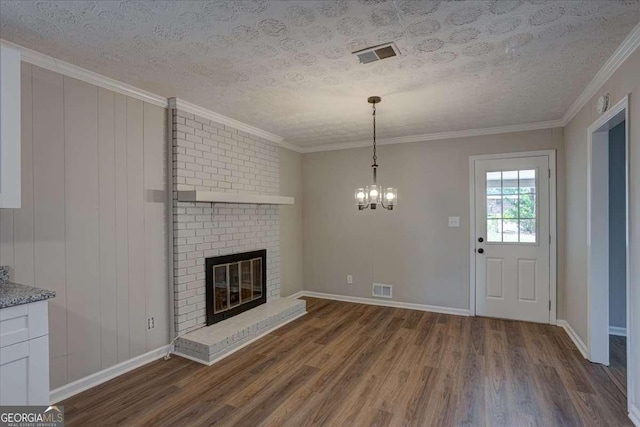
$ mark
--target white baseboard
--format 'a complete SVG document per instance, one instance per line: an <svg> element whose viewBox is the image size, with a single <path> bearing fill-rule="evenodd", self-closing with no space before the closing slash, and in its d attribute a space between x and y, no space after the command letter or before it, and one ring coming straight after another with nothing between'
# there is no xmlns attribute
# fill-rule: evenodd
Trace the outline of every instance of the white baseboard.
<svg viewBox="0 0 640 427"><path fill-rule="evenodd" d="M299 291L295 293L286 297L287 298L297 299L298 298L305 295L305 291Z"/></svg>
<svg viewBox="0 0 640 427"><path fill-rule="evenodd" d="M636 427L640 427L640 409L636 406L634 404L630 404L629 411L629 417Z"/></svg>
<svg viewBox="0 0 640 427"><path fill-rule="evenodd" d="M284 322L277 324L272 327L265 330L261 333L248 341L224 354L220 356L209 362L205 362L202 360L189 355L184 354L173 350L172 354L209 366L210 366L227 357L239 350L249 345L277 329L307 314L306 310L298 315ZM287 297L289 298L294 297L293 296Z"/></svg>
<svg viewBox="0 0 640 427"><path fill-rule="evenodd" d="M50 400L51 404L57 403L74 395L89 389L105 382L125 373L163 357L169 352L170 346L166 345L156 349L100 371L65 385L50 392Z"/></svg>
<svg viewBox="0 0 640 427"><path fill-rule="evenodd" d="M621 336L626 337L627 335L627 331L625 327L621 327L609 326L609 335Z"/></svg>
<svg viewBox="0 0 640 427"><path fill-rule="evenodd" d="M567 333L578 349L585 359L588 359L588 352L587 347L570 325L566 320L562 320L558 319L557 322L557 326L562 327Z"/></svg>
<svg viewBox="0 0 640 427"><path fill-rule="evenodd" d="M469 316L469 309L464 309L454 308L419 304L395 301L384 300L380 300L369 298L356 297L308 291L302 291L288 297L291 298L297 298L303 296L349 302L371 305L401 308L447 314L463 316Z"/></svg>

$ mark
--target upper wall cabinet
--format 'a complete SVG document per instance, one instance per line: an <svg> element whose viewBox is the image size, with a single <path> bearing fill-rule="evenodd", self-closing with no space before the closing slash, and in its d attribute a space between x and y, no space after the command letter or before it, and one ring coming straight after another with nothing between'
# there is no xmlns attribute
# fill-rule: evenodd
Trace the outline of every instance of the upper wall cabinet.
<svg viewBox="0 0 640 427"><path fill-rule="evenodd" d="M21 151L20 147L21 135L21 112L20 51L0 44L0 208L20 208L21 202Z"/></svg>

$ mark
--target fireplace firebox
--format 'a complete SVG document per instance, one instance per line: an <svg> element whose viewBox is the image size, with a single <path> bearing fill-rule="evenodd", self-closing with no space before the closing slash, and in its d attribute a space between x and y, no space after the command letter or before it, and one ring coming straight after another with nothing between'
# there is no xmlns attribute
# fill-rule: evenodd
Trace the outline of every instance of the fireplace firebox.
<svg viewBox="0 0 640 427"><path fill-rule="evenodd" d="M207 325L213 324L241 313L262 304L266 303L266 250L248 252L216 257L206 258L205 262L206 270L206 303Z"/></svg>

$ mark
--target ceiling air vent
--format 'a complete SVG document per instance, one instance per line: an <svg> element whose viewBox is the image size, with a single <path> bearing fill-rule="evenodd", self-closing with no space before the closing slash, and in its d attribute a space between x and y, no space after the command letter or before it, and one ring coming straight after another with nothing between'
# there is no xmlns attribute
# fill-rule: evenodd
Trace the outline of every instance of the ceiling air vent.
<svg viewBox="0 0 640 427"><path fill-rule="evenodd" d="M392 285L373 283L372 292L372 296L377 297L388 298L392 298Z"/></svg>
<svg viewBox="0 0 640 427"><path fill-rule="evenodd" d="M396 45L393 42L367 48L353 52L359 59L360 63L365 64L400 55L400 52Z"/></svg>

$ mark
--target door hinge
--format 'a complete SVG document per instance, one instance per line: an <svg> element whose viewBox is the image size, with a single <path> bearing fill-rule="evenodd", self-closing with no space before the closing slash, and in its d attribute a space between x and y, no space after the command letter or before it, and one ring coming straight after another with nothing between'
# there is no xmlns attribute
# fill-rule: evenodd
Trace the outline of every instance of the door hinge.
<svg viewBox="0 0 640 427"><path fill-rule="evenodd" d="M551 245L552 241L552 237L553 236L549 235L549 245Z"/></svg>
<svg viewBox="0 0 640 427"><path fill-rule="evenodd" d="M551 178L551 169L549 168L548 170L549 174L549 178Z"/></svg>
<svg viewBox="0 0 640 427"><path fill-rule="evenodd" d="M551 300L549 300L549 311L551 311Z"/></svg>

